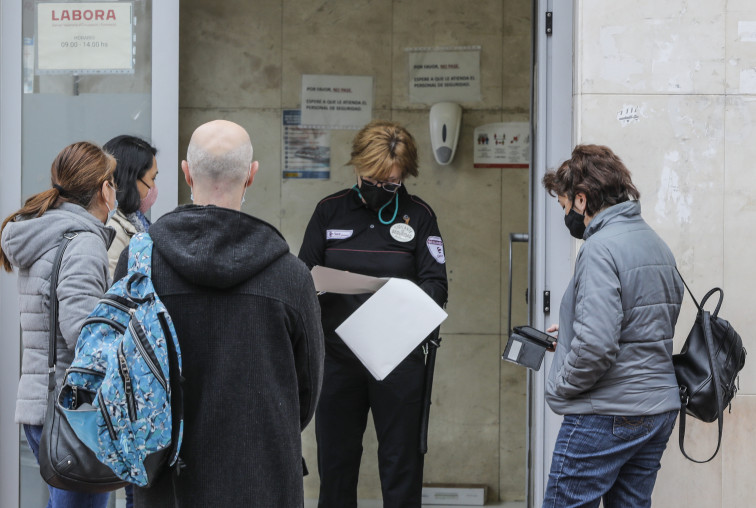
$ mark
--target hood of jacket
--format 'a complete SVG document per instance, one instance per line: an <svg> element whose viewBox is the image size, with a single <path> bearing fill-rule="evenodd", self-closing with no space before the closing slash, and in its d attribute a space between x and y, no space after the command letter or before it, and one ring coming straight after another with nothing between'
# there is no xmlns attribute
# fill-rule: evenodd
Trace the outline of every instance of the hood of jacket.
<svg viewBox="0 0 756 508"><path fill-rule="evenodd" d="M583 237L586 240L607 225L617 221L624 221L630 219L640 219L641 209L640 201L630 200L607 208L599 212L591 221L587 227Z"/></svg>
<svg viewBox="0 0 756 508"><path fill-rule="evenodd" d="M51 249L57 247L63 234L70 231L85 231L93 233L102 237L107 249L115 236L115 231L111 228L106 226L97 218L80 205L65 202L57 208L48 210L41 216L8 223L2 233L2 248L12 265L21 268L28 268Z"/></svg>
<svg viewBox="0 0 756 508"><path fill-rule="evenodd" d="M153 240L154 246L176 272L192 284L223 289L239 284L251 278L288 253L290 248L279 232L270 224L239 211L213 206L186 205L179 207L162 217L150 226L149 233Z"/></svg>

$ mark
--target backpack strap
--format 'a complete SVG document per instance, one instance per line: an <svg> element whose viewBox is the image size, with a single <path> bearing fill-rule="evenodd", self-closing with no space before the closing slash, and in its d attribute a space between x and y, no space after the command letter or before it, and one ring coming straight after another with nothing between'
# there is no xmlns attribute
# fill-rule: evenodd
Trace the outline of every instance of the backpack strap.
<svg viewBox="0 0 756 508"><path fill-rule="evenodd" d="M676 270L685 287L696 305L703 329L707 348L709 365L711 370L715 396L718 406L720 399L720 392L719 381L720 377L719 366L714 360L715 350L711 327L711 315L702 308L711 295L718 291L720 292L720 297L713 316L716 318L721 306L723 298L723 291L719 288L715 288L709 291L705 296L700 305L685 282L676 266ZM686 458L696 463L706 463L712 460L717 454L720 449L723 429L723 407L718 407L718 442L716 450L711 457L706 460L700 461L692 458L684 451L684 440L687 414L686 409L688 396L686 387L680 387L681 403L679 433L679 446L682 453Z"/></svg>
<svg viewBox="0 0 756 508"><path fill-rule="evenodd" d="M63 238L58 248L53 263L50 282L49 332L48 355L48 391L53 391L56 386L55 376L57 357L57 344L58 310L57 287L59 276L59 272L64 253L70 242L78 235L77 231L63 233Z"/></svg>

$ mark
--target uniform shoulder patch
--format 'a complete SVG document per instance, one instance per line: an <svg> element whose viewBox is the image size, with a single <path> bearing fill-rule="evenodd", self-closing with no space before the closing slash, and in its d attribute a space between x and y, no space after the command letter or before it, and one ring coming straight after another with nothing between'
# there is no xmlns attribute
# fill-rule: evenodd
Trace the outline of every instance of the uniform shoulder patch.
<svg viewBox="0 0 756 508"><path fill-rule="evenodd" d="M426 243L430 253L437 262L441 264L445 264L445 258L443 241L441 237L435 236L431 236L427 238Z"/></svg>

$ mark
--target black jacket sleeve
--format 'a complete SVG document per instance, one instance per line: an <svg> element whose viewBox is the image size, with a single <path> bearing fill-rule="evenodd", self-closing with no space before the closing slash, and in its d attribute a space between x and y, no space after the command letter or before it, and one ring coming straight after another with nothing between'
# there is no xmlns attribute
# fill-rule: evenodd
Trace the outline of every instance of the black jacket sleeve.
<svg viewBox="0 0 756 508"><path fill-rule="evenodd" d="M418 240L416 244L415 257L416 270L418 285L442 307L446 304L448 295L448 286L443 242L434 213L430 214L421 224L418 229Z"/></svg>
<svg viewBox="0 0 756 508"><path fill-rule="evenodd" d="M316 207L306 229L302 245L299 252L299 258L311 269L315 266L322 265L324 261L325 241L325 236L323 230L322 221L320 215L320 208Z"/></svg>
<svg viewBox="0 0 756 508"><path fill-rule="evenodd" d="M320 317L320 308L312 279L309 273L303 267L302 271L301 296L296 327L293 333L292 340L300 403L300 427L303 431L314 415L321 389L323 377L324 349L324 337Z"/></svg>

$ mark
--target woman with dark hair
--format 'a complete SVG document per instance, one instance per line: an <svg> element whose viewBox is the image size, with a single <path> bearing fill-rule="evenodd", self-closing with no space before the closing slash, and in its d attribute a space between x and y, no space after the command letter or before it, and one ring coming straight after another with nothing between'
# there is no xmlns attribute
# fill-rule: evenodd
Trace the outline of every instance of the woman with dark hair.
<svg viewBox="0 0 756 508"><path fill-rule="evenodd" d="M111 278L112 277L120 254L128 244L132 236L138 232L144 232L149 229L150 221L145 215L155 202L158 194L156 180L158 169L155 156L158 150L147 142L135 136L122 135L116 137L104 144L103 149L114 156L117 162L115 173L115 180L118 191L118 210L107 225L116 230L116 236L108 252Z"/></svg>
<svg viewBox="0 0 756 508"><path fill-rule="evenodd" d="M92 143L80 142L64 148L55 159L51 168L51 188L28 198L22 208L5 219L0 228L0 263L7 272L18 267L19 302L23 352L15 416L15 422L22 424L29 445L37 459L47 405L48 385L48 349L50 314L50 283L54 258L65 233L76 232L60 263L57 291L59 315L57 335L57 359L56 380L59 386L74 356L75 347L82 324L109 286L107 249L115 233L104 225L116 209L116 189L112 178L116 163L114 158ZM105 507L109 494L88 494L49 487L50 499L48 508Z"/></svg>
<svg viewBox="0 0 756 508"><path fill-rule="evenodd" d="M546 330L560 333L546 388L546 399L553 411L564 416L555 446L543 508L598 507L601 499L605 508L624 506L649 507L660 462L681 405L672 360L674 330L683 297L683 285L677 272L674 256L666 244L641 217L640 196L625 165L607 146L579 145L559 169L546 174L542 182L549 193L556 196L565 213L565 223L573 237L585 240L577 256L573 278L562 299L558 324Z"/></svg>
<svg viewBox="0 0 756 508"><path fill-rule="evenodd" d="M379 277L399 277L413 281L441 306L447 301L447 282L444 249L435 214L425 202L407 191L404 182L409 176L418 176L417 148L414 138L404 127L392 122L375 120L359 131L353 140L350 164L355 168L356 184L320 200L307 227L299 256L310 268L317 265ZM376 380L334 330L372 295L322 294L320 298L322 322L326 346L323 386L316 414L316 432L320 481L319 507L356 507L358 476L368 412L372 413L379 444L378 457L384 507L419 507L421 502L423 467L423 455L419 452L422 402L425 376L425 359L422 347L418 347L383 380Z"/></svg>

